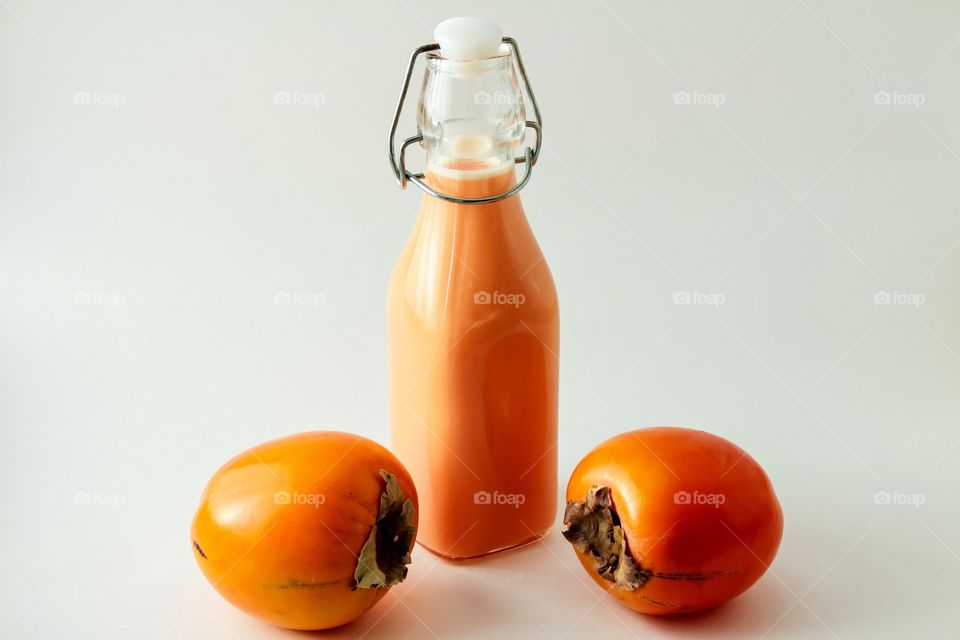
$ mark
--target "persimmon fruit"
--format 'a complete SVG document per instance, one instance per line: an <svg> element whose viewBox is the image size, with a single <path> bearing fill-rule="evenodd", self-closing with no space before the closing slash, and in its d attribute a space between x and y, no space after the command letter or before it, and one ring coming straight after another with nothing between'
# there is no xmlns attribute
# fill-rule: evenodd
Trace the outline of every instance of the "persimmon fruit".
<svg viewBox="0 0 960 640"><path fill-rule="evenodd" d="M192 524L191 540L194 556L205 577L227 601L254 617L281 627L303 630L324 629L346 624L363 614L406 576L417 525L417 493L408 471L387 449L367 438L342 432L320 431L293 435L263 443L229 460L209 481Z"/></svg>
<svg viewBox="0 0 960 640"><path fill-rule="evenodd" d="M783 515L770 480L757 462L739 447L721 437L698 430L674 427L657 427L625 432L600 444L578 463L567 486L563 536L571 543L583 567L597 584L635 611L650 614L678 614L706 609L721 604L746 590L762 576L773 560L782 538Z"/></svg>

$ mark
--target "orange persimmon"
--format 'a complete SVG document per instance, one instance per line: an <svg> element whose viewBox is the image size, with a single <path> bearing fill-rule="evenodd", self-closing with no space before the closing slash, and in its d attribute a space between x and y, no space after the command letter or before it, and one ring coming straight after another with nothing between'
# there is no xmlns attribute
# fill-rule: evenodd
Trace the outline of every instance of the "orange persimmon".
<svg viewBox="0 0 960 640"><path fill-rule="evenodd" d="M245 612L273 625L300 630L324 629L348 623L365 612L406 576L417 525L417 497L412 479L401 463L387 449L364 437L340 432L308 432L272 440L240 454L221 467L208 483L192 524L191 539L194 556L206 578L226 600Z"/></svg>
<svg viewBox="0 0 960 640"><path fill-rule="evenodd" d="M774 558L783 534L783 515L769 478L757 462L744 451L721 437L697 430L673 427L655 427L623 433L600 444L577 465L568 484L563 536L573 545L579 560L594 581L630 608L648 614L686 613L713 607L740 594L760 578Z"/></svg>

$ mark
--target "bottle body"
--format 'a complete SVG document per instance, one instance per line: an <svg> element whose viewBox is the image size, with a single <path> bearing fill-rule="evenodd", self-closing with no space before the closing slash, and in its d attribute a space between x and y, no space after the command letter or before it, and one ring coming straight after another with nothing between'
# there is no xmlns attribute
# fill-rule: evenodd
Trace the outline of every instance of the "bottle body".
<svg viewBox="0 0 960 640"><path fill-rule="evenodd" d="M559 307L553 279L526 218L518 195L487 204L461 205L424 195L416 225L393 271L388 290L388 333L390 357L391 434L393 449L411 472L420 495L421 513L418 540L431 551L448 558L471 558L524 544L545 535L554 522L557 505L557 407L559 364ZM435 190L461 197L483 197L508 190L516 181L512 165L491 170L427 172L426 180Z"/></svg>

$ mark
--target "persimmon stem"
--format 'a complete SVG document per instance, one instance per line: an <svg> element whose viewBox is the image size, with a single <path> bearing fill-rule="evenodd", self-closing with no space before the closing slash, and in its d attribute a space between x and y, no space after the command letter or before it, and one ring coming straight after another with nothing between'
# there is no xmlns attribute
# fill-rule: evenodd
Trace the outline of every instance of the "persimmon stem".
<svg viewBox="0 0 960 640"><path fill-rule="evenodd" d="M410 551L416 530L414 523L414 507L411 499L405 499L395 477L381 468L380 473L385 482L385 489L381 495L377 520L371 528L370 533L360 552L354 575L355 581L355 589L389 587L403 581L407 575L407 566L411 561Z"/></svg>
<svg viewBox="0 0 960 640"><path fill-rule="evenodd" d="M591 488L585 502L570 501L566 505L562 535L581 553L589 553L594 560L598 574L605 579L628 591L633 591L644 586L653 573L644 569L631 555L608 487L599 486Z"/></svg>

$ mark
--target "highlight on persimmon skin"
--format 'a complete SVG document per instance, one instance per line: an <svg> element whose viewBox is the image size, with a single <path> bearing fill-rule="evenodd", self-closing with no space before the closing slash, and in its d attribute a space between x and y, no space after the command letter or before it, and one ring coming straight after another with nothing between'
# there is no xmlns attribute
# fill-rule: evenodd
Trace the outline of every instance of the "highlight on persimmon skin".
<svg viewBox="0 0 960 640"><path fill-rule="evenodd" d="M647 614L662 615L686 613L714 607L744 592L762 576L776 555L782 537L783 515L769 478L757 462L734 443L703 431L676 427L653 427L619 434L596 447L575 468L567 488L563 536L571 543L583 567L597 584L632 609Z"/></svg>
<svg viewBox="0 0 960 640"><path fill-rule="evenodd" d="M298 630L326 629L351 622L369 609L406 576L416 532L418 507L416 490L408 471L387 449L368 439L348 433L322 431L297 434L267 442L235 456L216 472L207 485L192 524L191 545L195 559L207 579L226 600L247 613L273 625Z"/></svg>

